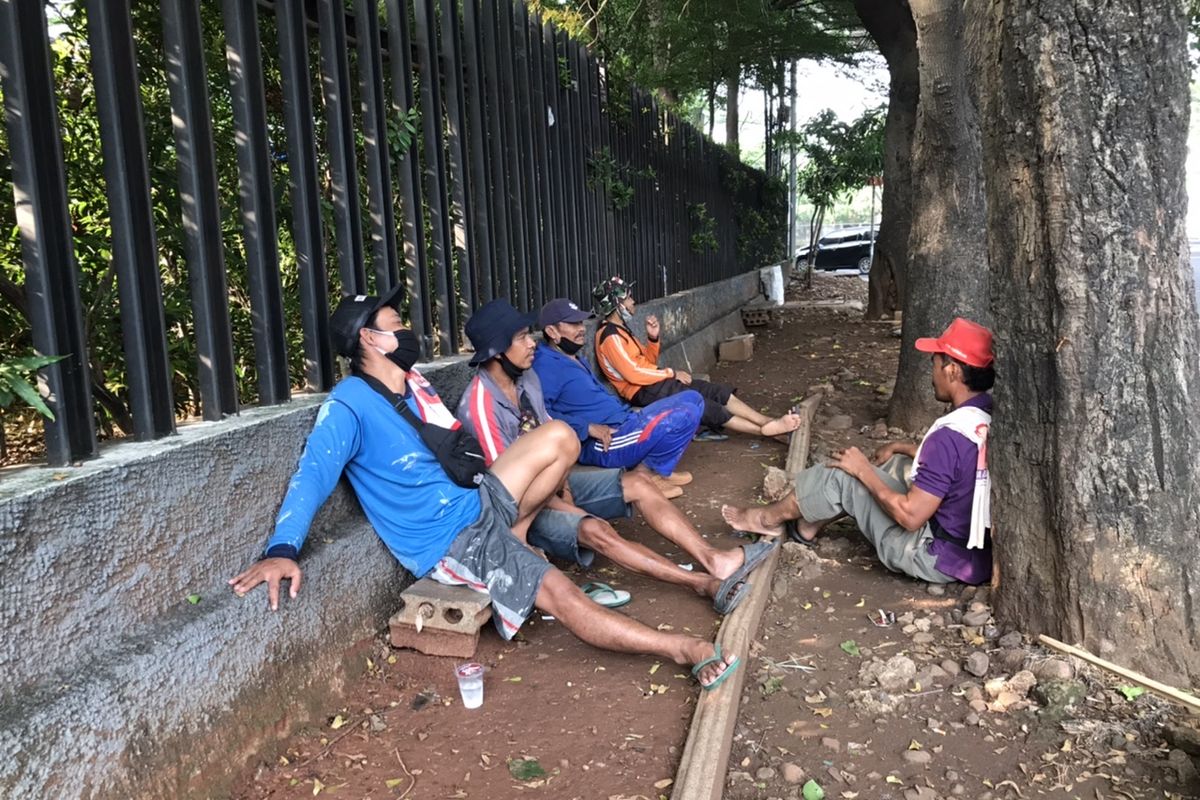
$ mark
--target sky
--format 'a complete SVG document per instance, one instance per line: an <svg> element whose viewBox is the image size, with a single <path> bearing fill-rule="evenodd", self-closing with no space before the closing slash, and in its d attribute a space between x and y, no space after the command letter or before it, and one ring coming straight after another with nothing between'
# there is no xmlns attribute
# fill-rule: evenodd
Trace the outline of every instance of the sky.
<svg viewBox="0 0 1200 800"><path fill-rule="evenodd" d="M802 124L826 109L831 109L844 121L852 121L866 109L887 103L887 68L881 56L864 59L862 66L852 67L831 63L801 62L798 71L798 124ZM1187 217L1188 238L1200 240L1200 71L1193 75L1191 124L1189 135L1189 150L1186 168L1186 181L1190 200ZM744 89L740 101L740 135L743 152L759 149L764 137L763 117L764 109L762 92ZM724 142L724 121L719 111L713 134L718 142Z"/></svg>

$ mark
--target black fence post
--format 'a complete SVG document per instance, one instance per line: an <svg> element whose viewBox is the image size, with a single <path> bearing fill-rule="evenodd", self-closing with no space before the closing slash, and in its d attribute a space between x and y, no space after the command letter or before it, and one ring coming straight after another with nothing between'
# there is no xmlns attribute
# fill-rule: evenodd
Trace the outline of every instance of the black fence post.
<svg viewBox="0 0 1200 800"><path fill-rule="evenodd" d="M430 246L434 269L434 279L437 295L438 324L437 328L441 356L450 355L458 351L457 298L451 259L451 248L449 236L445 158L442 134L442 98L437 53L436 9L433 0L416 0L416 43L421 75L420 88L427 203L432 239Z"/></svg>
<svg viewBox="0 0 1200 800"><path fill-rule="evenodd" d="M367 294L362 235L358 175L352 113L351 82L348 63L345 9L343 0L316 0L318 8L318 25L322 91L325 105L336 245L342 294Z"/></svg>
<svg viewBox="0 0 1200 800"><path fill-rule="evenodd" d="M12 167L14 197L25 272L25 314L30 322L33 344L39 354L62 356L60 360L40 370L50 392L44 398L55 418L44 422L48 462L59 467L97 453L88 353L74 253L61 140L51 66L44 0L0 0L0 78L3 82L4 104Z"/></svg>
<svg viewBox="0 0 1200 800"><path fill-rule="evenodd" d="M440 0L442 72L446 77L445 98L451 211L450 219L453 235L450 239L458 268L461 304L466 310L467 317L476 308L479 289L477 284L471 197L469 191L467 136L464 127L466 118L462 59L460 49L461 26L458 11L458 0Z"/></svg>
<svg viewBox="0 0 1200 800"><path fill-rule="evenodd" d="M280 280L273 184L270 162L256 6L254 0L223 0L226 41L226 53L232 95L238 159L243 233L252 309L258 386L261 404L285 403L290 397L290 392Z"/></svg>
<svg viewBox="0 0 1200 800"><path fill-rule="evenodd" d="M285 123L288 146L287 162L292 203L293 235L296 251L305 360L305 376L308 391L327 391L334 383L334 372L328 325L329 306L316 154L307 30L303 0L279 0L276 7Z"/></svg>
<svg viewBox="0 0 1200 800"><path fill-rule="evenodd" d="M156 238L151 203L139 84L128 0L88 0L88 32L101 133L105 180L113 234L113 261L117 273L130 402L136 436L140 441L158 438L174 432L172 373L167 351Z"/></svg>
<svg viewBox="0 0 1200 800"><path fill-rule="evenodd" d="M209 97L206 77L199 6L187 0L161 0L167 71L180 182L179 192L187 252L186 258L196 334L201 408L203 419L212 421L237 412L238 404L224 259Z"/></svg>
<svg viewBox="0 0 1200 800"><path fill-rule="evenodd" d="M496 296L496 260L493 250L495 227L488 176L487 130L485 116L485 85L481 63L483 51L480 35L478 0L463 0L463 49L466 71L466 86L467 114L466 118L470 197L472 237L472 249L471 258L479 291L479 303L487 303Z"/></svg>

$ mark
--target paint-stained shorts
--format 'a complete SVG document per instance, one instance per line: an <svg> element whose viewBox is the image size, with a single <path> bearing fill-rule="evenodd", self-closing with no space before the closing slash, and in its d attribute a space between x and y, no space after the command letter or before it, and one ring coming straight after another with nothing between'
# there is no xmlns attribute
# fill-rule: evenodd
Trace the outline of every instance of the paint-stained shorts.
<svg viewBox="0 0 1200 800"><path fill-rule="evenodd" d="M542 582L551 565L511 533L511 526L516 521L518 505L500 480L489 471L480 486L481 512L475 522L463 529L453 541L448 551L428 575L435 580L446 585L463 585L489 595L493 608L493 620L503 639L511 639L531 613Z"/></svg>

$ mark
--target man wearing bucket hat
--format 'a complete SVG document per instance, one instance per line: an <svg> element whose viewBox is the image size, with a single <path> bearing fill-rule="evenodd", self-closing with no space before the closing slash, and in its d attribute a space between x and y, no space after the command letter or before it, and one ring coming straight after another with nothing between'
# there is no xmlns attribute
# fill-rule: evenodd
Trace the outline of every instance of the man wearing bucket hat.
<svg viewBox="0 0 1200 800"><path fill-rule="evenodd" d="M937 400L951 404L953 411L935 421L920 444L895 442L878 448L873 465L856 447L835 453L829 466L815 466L796 474L795 494L768 506L753 508L722 507L727 522L736 529L775 536L785 532L800 543L810 542L826 524L844 515L852 515L886 567L934 584L959 581L976 585L990 580L992 567L990 543L990 481L986 460L994 378L991 331L976 323L957 317L939 338L918 338L915 349L931 354L933 391Z"/></svg>
<svg viewBox="0 0 1200 800"><path fill-rule="evenodd" d="M580 462L586 465L635 469L644 474L669 498L682 494L681 486L691 482L692 475L674 469L697 430L704 402L696 392L685 392L636 410L604 388L580 353L585 335L585 322L594 317L566 298L559 298L544 304L537 321L545 336L535 354L534 366L543 387L545 403L551 417L567 422L582 442Z"/></svg>
<svg viewBox="0 0 1200 800"><path fill-rule="evenodd" d="M711 599L718 613L730 614L750 588L746 578L770 553L771 543L756 543L737 550L720 550L706 542L678 509L645 476L617 469L576 466L570 470L563 495L551 497L546 507L534 517L527 535L528 542L556 558L589 567L596 551L630 571L687 587ZM549 421L538 376L530 369L536 348L529 332L530 320L505 300L497 299L480 308L466 323L466 331L476 352L470 363L479 367L458 404L457 417L479 440L488 464L501 456L512 442ZM652 528L702 565L707 572L685 570L647 547L623 538L607 520L631 515L631 506L638 508ZM582 589L596 601L611 608L629 602L629 593L601 584L587 584Z"/></svg>
<svg viewBox="0 0 1200 800"><path fill-rule="evenodd" d="M685 371L658 367L661 328L657 316L651 315L644 320L647 342L643 345L628 327L633 318L636 304L631 291L633 285L614 275L593 289L594 308L603 320L596 332L595 348L597 364L621 397L635 406L646 406L660 399L689 390L697 391L705 400L700 426L705 429L700 438L724 439L727 431L769 437L786 435L800 426L800 417L792 412L773 419L759 412L736 396L736 387L694 378Z"/></svg>
<svg viewBox="0 0 1200 800"><path fill-rule="evenodd" d="M335 351L351 360L353 373L336 385L320 408L261 560L228 582L239 596L266 582L270 609L278 608L281 581L290 581L289 597L296 598L303 578L298 560L313 517L345 473L372 527L399 562L416 577L429 576L443 583L462 584L491 596L496 627L505 639L512 638L535 606L554 616L584 641L609 650L660 655L681 664L690 663L702 687L715 689L739 663L702 638L660 632L593 603L559 571L532 552L510 529L530 521L562 484L578 453L578 439L566 425L551 421L516 442L487 468L468 479L447 463L448 455L430 447L462 427L413 365L420 353L416 338L395 310L399 288L384 297L358 295L344 298L329 319Z"/></svg>

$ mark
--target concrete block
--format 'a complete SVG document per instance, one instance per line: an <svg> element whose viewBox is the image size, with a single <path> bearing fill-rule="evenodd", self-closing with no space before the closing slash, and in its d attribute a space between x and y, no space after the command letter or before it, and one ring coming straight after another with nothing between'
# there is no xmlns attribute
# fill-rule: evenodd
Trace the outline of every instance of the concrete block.
<svg viewBox="0 0 1200 800"><path fill-rule="evenodd" d="M479 629L493 616L488 595L460 586L448 586L426 578L413 584L401 594L400 609L389 621L390 640L393 646L410 648L431 655L467 658L473 656L478 643ZM417 626L418 617L422 622L419 630Z"/></svg>
<svg viewBox="0 0 1200 800"><path fill-rule="evenodd" d="M746 334L726 340L719 345L719 361L743 361L750 360L753 354L754 334Z"/></svg>

